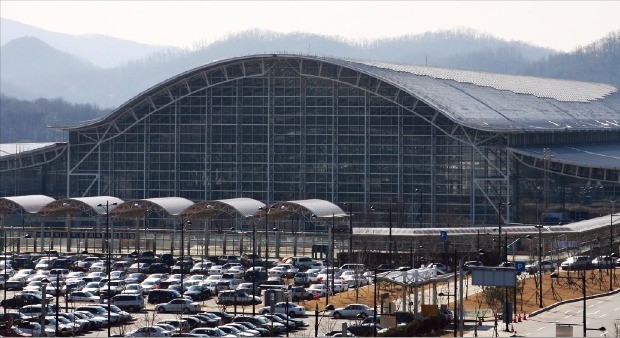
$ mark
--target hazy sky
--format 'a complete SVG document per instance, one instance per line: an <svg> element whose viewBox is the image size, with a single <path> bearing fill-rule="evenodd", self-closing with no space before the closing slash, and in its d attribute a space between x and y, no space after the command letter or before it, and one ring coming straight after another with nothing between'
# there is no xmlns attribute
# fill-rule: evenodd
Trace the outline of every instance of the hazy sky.
<svg viewBox="0 0 620 338"><path fill-rule="evenodd" d="M355 39L371 39L466 27L475 29L508 40L519 40L564 51L593 42L615 30L620 30L620 1L428 1L207 1L32 1L0 0L0 16L48 30L79 35L97 33L149 44L170 45L187 48L198 42L210 42L224 37L228 34L254 28L258 28L280 32L306 32Z"/></svg>

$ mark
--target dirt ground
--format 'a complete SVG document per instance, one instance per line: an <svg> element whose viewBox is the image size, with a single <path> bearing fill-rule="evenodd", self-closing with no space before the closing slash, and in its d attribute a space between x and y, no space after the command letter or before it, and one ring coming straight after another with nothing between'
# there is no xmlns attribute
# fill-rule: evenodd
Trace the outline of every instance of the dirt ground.
<svg viewBox="0 0 620 338"><path fill-rule="evenodd" d="M581 279L576 277L576 272L559 271L560 278L552 280L548 272L543 275L543 305L547 306L563 300L578 298L582 298L582 287ZM528 315L532 312L540 308L538 303L539 299L537 291L537 275L536 278L523 278L518 281L519 289L517 293L517 313L524 313ZM356 298L356 291L352 290L329 297L329 301L335 308L342 307L352 303L363 303L373 308L374 285L370 285L360 288ZM607 270L587 270L586 275L586 295L591 295L609 292L610 278ZM474 295L469 295L463 305L465 310L475 310L479 308L493 308L487 302L482 292ZM401 297L402 291L400 287L383 282L379 284L377 294L389 293L391 300ZM315 310L316 303L320 312L326 307L326 298L322 296L319 300L307 301L300 303L308 310ZM614 290L620 286L620 269L615 269Z"/></svg>

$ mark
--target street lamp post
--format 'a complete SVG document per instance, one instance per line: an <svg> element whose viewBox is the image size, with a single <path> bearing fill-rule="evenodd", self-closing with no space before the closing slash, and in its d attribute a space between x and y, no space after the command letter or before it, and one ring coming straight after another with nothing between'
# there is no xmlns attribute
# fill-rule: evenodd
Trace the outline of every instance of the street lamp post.
<svg viewBox="0 0 620 338"><path fill-rule="evenodd" d="M181 250L180 271L180 284L181 296L183 295L184 285L183 287L184 271L185 266L184 245L184 236L185 224L188 226L191 226L192 222L188 220L184 225L183 221L181 224Z"/></svg>
<svg viewBox="0 0 620 338"><path fill-rule="evenodd" d="M108 286L107 291L107 302L108 306L110 305L111 289L110 277L111 267L111 253L109 233L109 210L110 206L115 206L119 204L115 202L110 204L107 200L105 204L98 204L99 207L105 207L106 215L106 234L105 232L107 255L106 269L107 275L107 282ZM108 336L111 336L111 311L108 307Z"/></svg>
<svg viewBox="0 0 620 338"><path fill-rule="evenodd" d="M352 210L352 203L348 202L343 205L348 206L349 216L349 241L348 260L349 262L353 262L352 258L353 238L353 226L352 219L353 215Z"/></svg>
<svg viewBox="0 0 620 338"><path fill-rule="evenodd" d="M269 253L268 232L268 223L269 207L265 206L266 207L259 207L259 210L263 211L265 214L265 270L268 270L269 266L268 260L269 258Z"/></svg>
<svg viewBox="0 0 620 338"><path fill-rule="evenodd" d="M543 296L542 275L542 246L541 242L542 234L542 230L543 226L539 224L538 224L534 226L536 227L534 228L538 229L538 259L539 289L539 307L543 309Z"/></svg>
<svg viewBox="0 0 620 338"><path fill-rule="evenodd" d="M371 206L371 210L375 211L388 211L389 230L388 245L389 258L389 262L391 265L393 260L392 249L392 210L391 205L386 209L381 209L374 206Z"/></svg>
<svg viewBox="0 0 620 338"><path fill-rule="evenodd" d="M501 262L503 262L507 261L507 252L504 251L502 247L502 219L501 215L502 211L502 206L510 206L511 204L510 202L504 203L505 202L500 202L498 206L498 242L500 249L500 258Z"/></svg>
<svg viewBox="0 0 620 338"><path fill-rule="evenodd" d="M614 240L613 219L615 210L615 200L611 200L613 201L610 201L611 205L610 224L610 250L609 257L610 261L609 268L609 274L610 278L609 291L613 291L613 279L615 276L615 267L616 265L614 261L614 251L613 244Z"/></svg>

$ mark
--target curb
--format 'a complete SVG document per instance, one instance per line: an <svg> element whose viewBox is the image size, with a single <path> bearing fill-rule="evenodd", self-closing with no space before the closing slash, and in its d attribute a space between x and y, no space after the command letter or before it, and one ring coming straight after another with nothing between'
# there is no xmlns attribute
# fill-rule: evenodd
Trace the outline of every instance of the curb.
<svg viewBox="0 0 620 338"><path fill-rule="evenodd" d="M583 301L583 297L579 298L564 300L553 304L538 310L531 312L529 316L532 317L550 310L558 306L565 304L579 301ZM598 298L616 294L620 292L620 288L615 290L600 294L588 296L587 296L585 300Z"/></svg>

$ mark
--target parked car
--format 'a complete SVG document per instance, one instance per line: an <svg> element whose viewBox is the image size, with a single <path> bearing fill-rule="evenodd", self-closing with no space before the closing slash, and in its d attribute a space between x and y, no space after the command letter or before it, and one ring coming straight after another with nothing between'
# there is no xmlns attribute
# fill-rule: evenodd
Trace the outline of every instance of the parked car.
<svg viewBox="0 0 620 338"><path fill-rule="evenodd" d="M144 290L141 284L133 283L132 284L128 284L122 292L122 294L136 294L140 295L144 294Z"/></svg>
<svg viewBox="0 0 620 338"><path fill-rule="evenodd" d="M42 300L41 296L33 294L16 294L10 298L4 299L0 302L0 306L7 308L20 308L27 305L41 304Z"/></svg>
<svg viewBox="0 0 620 338"><path fill-rule="evenodd" d="M123 310L131 312L140 311L144 309L145 307L144 301L144 297L140 294L119 294L111 298L111 304L116 306Z"/></svg>
<svg viewBox="0 0 620 338"><path fill-rule="evenodd" d="M292 317L303 316L305 313L305 307L300 306L292 302L278 302L271 306L267 306L259 309L258 313L263 315L272 313L281 313L290 315Z"/></svg>
<svg viewBox="0 0 620 338"><path fill-rule="evenodd" d="M442 263L431 263L427 265L427 268L435 268L441 272L446 273L452 272L451 271L451 267L446 265Z"/></svg>
<svg viewBox="0 0 620 338"><path fill-rule="evenodd" d="M201 304L184 298L180 298L178 299L174 299L166 303L157 304L154 309L158 312L179 312L184 313L195 312L199 312L201 308Z"/></svg>
<svg viewBox="0 0 620 338"><path fill-rule="evenodd" d="M200 285L193 285L189 287L187 291L184 292L184 296L189 296L193 300L203 300L208 299L212 296L211 290L208 286L203 284L198 284Z"/></svg>
<svg viewBox="0 0 620 338"><path fill-rule="evenodd" d="M171 332L162 328L163 327L156 326L145 326L135 330L129 332L124 336L131 337L167 337L171 336Z"/></svg>
<svg viewBox="0 0 620 338"><path fill-rule="evenodd" d="M364 304L350 304L345 307L336 309L332 312L332 316L337 319L342 318L360 318L360 317L364 318L372 316L374 314L374 310L368 306Z"/></svg>
<svg viewBox="0 0 620 338"><path fill-rule="evenodd" d="M292 298L292 301L311 300L314 298L314 293L311 292L302 287L294 287L290 289L290 293Z"/></svg>
<svg viewBox="0 0 620 338"><path fill-rule="evenodd" d="M591 263L594 268L601 269L605 269L612 268L614 267L616 263L614 258L610 256L598 256L593 259Z"/></svg>
<svg viewBox="0 0 620 338"><path fill-rule="evenodd" d="M467 272L471 270L471 268L484 267L484 264L480 261L466 261L463 265L462 269Z"/></svg>
<svg viewBox="0 0 620 338"><path fill-rule="evenodd" d="M555 264L550 261L543 260L540 264L536 261L532 263L525 266L525 271L531 274L538 273L539 269L539 264L543 272L550 271L554 271L556 267Z"/></svg>
<svg viewBox="0 0 620 338"><path fill-rule="evenodd" d="M326 296L327 294L327 288L325 284L311 284L309 288L307 290L315 295L317 295L320 297Z"/></svg>
<svg viewBox="0 0 620 338"><path fill-rule="evenodd" d="M177 291L173 290L159 289L155 289L157 290L152 290L149 294L147 300L148 303L153 304L165 303L177 298L181 298L181 294Z"/></svg>
<svg viewBox="0 0 620 338"><path fill-rule="evenodd" d="M242 305L261 304L261 298L257 296L250 295L244 292L237 290L231 290L227 291L224 291L218 294L218 297L216 301L217 305Z"/></svg>
<svg viewBox="0 0 620 338"><path fill-rule="evenodd" d="M592 264L591 260L589 256L571 256L566 259L566 260L562 262L560 266L562 270L581 270L588 269L590 268Z"/></svg>
<svg viewBox="0 0 620 338"><path fill-rule="evenodd" d="M97 296L89 292L85 291L74 291L67 296L67 301L72 302L84 302L97 303L100 301L100 297Z"/></svg>

